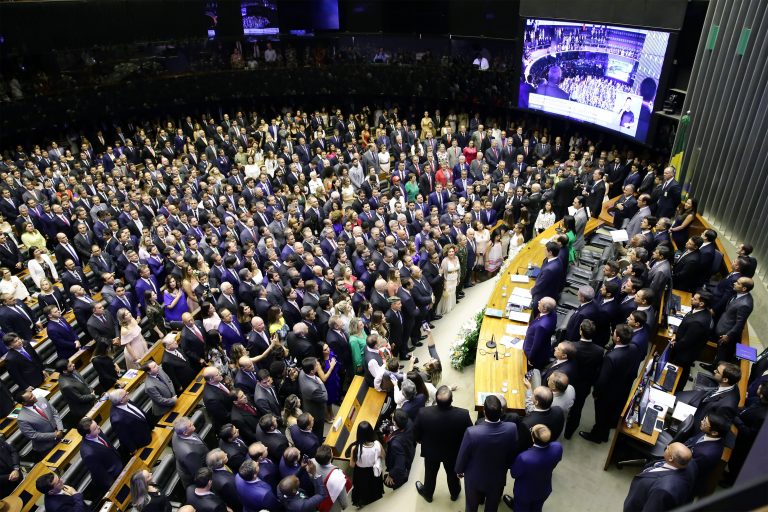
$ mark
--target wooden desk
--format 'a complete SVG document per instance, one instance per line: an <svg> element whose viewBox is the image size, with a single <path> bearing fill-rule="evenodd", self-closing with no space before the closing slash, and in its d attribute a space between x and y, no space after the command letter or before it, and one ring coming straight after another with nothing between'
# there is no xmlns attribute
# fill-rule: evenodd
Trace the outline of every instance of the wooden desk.
<svg viewBox="0 0 768 512"><path fill-rule="evenodd" d="M184 416L189 416L199 402L202 396L202 392L198 394L187 393L185 392L178 396L178 399L173 408L161 417L157 424L158 426L172 428L173 426L173 422L178 418Z"/></svg>
<svg viewBox="0 0 768 512"><path fill-rule="evenodd" d="M140 449L136 455L144 463L151 467L158 459L170 442L174 430L159 426L153 429L150 443L145 447Z"/></svg>
<svg viewBox="0 0 768 512"><path fill-rule="evenodd" d="M148 352L138 361L138 366L140 367L147 363L151 360L160 365L164 354L164 346L162 342L158 340L150 347Z"/></svg>
<svg viewBox="0 0 768 512"><path fill-rule="evenodd" d="M36 464L26 475L20 484L10 495L20 498L22 502L21 512L28 512L35 509L37 502L42 498L42 494L36 489L36 479L52 471L42 464Z"/></svg>
<svg viewBox="0 0 768 512"><path fill-rule="evenodd" d="M644 370L649 362L653 358L655 353L661 353L651 350L640 368L641 370L633 384L632 390L623 409L615 432L614 432L608 454L603 469L607 470L612 461L616 446L619 440L620 436L625 436L631 439L650 446L655 446L661 433L655 429L650 435L641 432L641 424L636 423L630 428L628 428L624 419L633 400L637 391L638 387L644 376ZM672 390L676 388L682 373L678 370ZM660 381L664 381L667 371L665 367L660 376ZM673 410L668 410L666 414L671 414Z"/></svg>
<svg viewBox="0 0 768 512"><path fill-rule="evenodd" d="M130 482L132 475L141 470L149 470L146 464L138 457L134 456L128 461L123 470L105 495L104 500L99 510L100 512L111 511L123 511L128 510L130 503Z"/></svg>
<svg viewBox="0 0 768 512"><path fill-rule="evenodd" d="M502 337L507 335L506 328L510 325L527 325L504 318L492 318L486 316L482 322L478 343L475 367L475 381L474 400L476 410L481 410L483 405L479 398L480 393L495 393L504 395L509 410L524 414L525 408L525 388L523 384L523 378L527 370L527 360L522 350L509 348L498 345L499 360L495 359L495 349L487 349L486 344L492 337L498 342ZM514 257L496 285L487 303L487 307L504 311L509 297L515 287L529 289L533 288L535 281L531 279L528 283L512 283L509 276L526 273L528 265L540 266L546 255L546 249L542 241L550 239L557 235L556 229L562 224L558 222L528 242ZM585 228L585 234L590 234L604 224L604 220L590 218ZM502 385L507 382L507 392L502 394Z"/></svg>
<svg viewBox="0 0 768 512"><path fill-rule="evenodd" d="M87 416L94 420L98 425L103 425L110 415L111 409L111 403L107 398L96 403L88 413ZM137 375L133 378L129 378L121 377L118 381L127 392L130 393L137 389L147 375L142 371L138 371Z"/></svg>
<svg viewBox="0 0 768 512"><path fill-rule="evenodd" d="M335 459L350 460L345 451L356 439L358 425L363 421L367 421L375 427L386 399L386 394L366 385L363 376L355 376L334 419L334 425L340 418L341 424L337 430L331 429L323 444L331 446Z"/></svg>
<svg viewBox="0 0 768 512"><path fill-rule="evenodd" d="M9 417L0 418L0 433L7 439L17 430L18 426L15 418ZM39 388L48 391L48 394L46 398L50 399L58 390L58 379L59 375L57 372L53 372L46 381L43 382ZM20 408L21 404L16 403L14 409Z"/></svg>
<svg viewBox="0 0 768 512"><path fill-rule="evenodd" d="M74 456L79 453L80 445L82 441L82 436L78 433L76 429L70 429L63 438L48 454L43 460L42 464L61 475L59 470L67 466Z"/></svg>

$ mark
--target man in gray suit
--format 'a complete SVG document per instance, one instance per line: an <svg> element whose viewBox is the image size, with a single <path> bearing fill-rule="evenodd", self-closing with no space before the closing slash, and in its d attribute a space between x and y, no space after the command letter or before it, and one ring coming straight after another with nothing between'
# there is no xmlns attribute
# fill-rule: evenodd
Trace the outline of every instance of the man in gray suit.
<svg viewBox="0 0 768 512"><path fill-rule="evenodd" d="M635 235L641 233L641 224L643 219L651 215L651 211L649 205L651 197L647 194L643 194L638 197L637 202L638 211L630 218L625 228L630 239Z"/></svg>
<svg viewBox="0 0 768 512"><path fill-rule="evenodd" d="M653 291L658 304L667 287L671 284L672 274L670 262L671 252L670 248L665 245L658 245L652 254L652 265L650 269L648 277L649 281L649 286Z"/></svg>
<svg viewBox="0 0 768 512"><path fill-rule="evenodd" d="M64 428L58 412L45 398L38 398L30 391L23 391L14 398L23 405L17 417L17 423L22 434L31 441L33 449L42 459L58 442L64 436Z"/></svg>
<svg viewBox="0 0 768 512"><path fill-rule="evenodd" d="M173 384L170 378L155 361L150 361L141 368L147 375L145 382L145 392L152 402L152 408L151 412L155 419L158 419L171 410L176 403L178 398L175 393Z"/></svg>
<svg viewBox="0 0 768 512"><path fill-rule="evenodd" d="M173 424L174 432L172 439L172 448L176 463L176 468L185 490L191 484L197 470L205 466L205 458L209 450L203 441L195 432L195 426L188 417L183 416L176 419Z"/></svg>
<svg viewBox="0 0 768 512"><path fill-rule="evenodd" d="M573 215L575 220L575 236L576 238L573 244L573 247L576 252L580 252L585 245L584 232L586 226L589 218L586 210L584 206L585 201L583 196L577 196L572 203L575 210Z"/></svg>
<svg viewBox="0 0 768 512"><path fill-rule="evenodd" d="M363 168L365 176L368 176L369 171L372 166L376 171L377 177L380 172L381 168L380 164L376 150L376 146L373 144L369 144L366 151L362 154L362 160Z"/></svg>
<svg viewBox="0 0 768 512"><path fill-rule="evenodd" d="M307 357L302 362L302 370L299 374L298 380L304 411L310 413L313 417L318 419L313 426L312 432L316 435L318 439L323 439L324 435L324 422L319 420L325 417L325 411L328 395L324 384L317 375L317 371L319 367L319 362L317 358L313 357Z"/></svg>

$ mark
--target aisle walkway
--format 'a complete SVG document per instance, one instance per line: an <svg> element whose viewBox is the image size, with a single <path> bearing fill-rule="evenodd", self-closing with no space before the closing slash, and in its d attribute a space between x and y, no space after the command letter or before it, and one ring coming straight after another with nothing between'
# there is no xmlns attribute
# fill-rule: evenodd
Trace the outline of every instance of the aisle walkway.
<svg viewBox="0 0 768 512"><path fill-rule="evenodd" d="M603 512L621 509L632 477L636 471L636 467L619 470L613 468L605 473L602 468L608 448L608 444L595 445L587 442L575 435L570 441L564 441L564 458L556 470L553 479L553 494L545 505L545 510L573 510L579 512ZM473 411L474 375L474 365L460 372L450 368L448 348L453 341L458 327L471 318L485 305L496 283L496 278L465 290L466 295L452 312L435 323L434 335L437 348L444 368L442 383L449 385L458 385L459 389L454 394L454 405L469 409L474 422L477 414ZM464 493L457 502L451 502L443 470L439 474L433 502L428 504L416 493L415 482L423 479L423 461L418 448L408 483L394 492L386 488L384 498L364 508L364 510L374 512L403 512L417 510L464 511ZM593 402L589 398L582 414L582 428L590 429L593 418ZM422 362L428 357L426 345L414 352ZM513 481L509 478L505 492L511 494ZM510 510L502 503L500 510Z"/></svg>

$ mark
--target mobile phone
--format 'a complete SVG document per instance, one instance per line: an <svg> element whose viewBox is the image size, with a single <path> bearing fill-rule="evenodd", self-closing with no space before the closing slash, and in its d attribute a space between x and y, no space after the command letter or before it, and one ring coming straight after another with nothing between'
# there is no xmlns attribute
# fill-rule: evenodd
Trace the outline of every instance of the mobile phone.
<svg viewBox="0 0 768 512"><path fill-rule="evenodd" d="M64 438L59 441L64 444L69 444L71 443L71 439L67 438Z"/></svg>
<svg viewBox="0 0 768 512"><path fill-rule="evenodd" d="M532 374L532 370L528 370L530 371L526 372L525 377L526 380L531 380Z"/></svg>
<svg viewBox="0 0 768 512"><path fill-rule="evenodd" d="M302 456L302 462L303 464L307 464L310 460L310 457L306 454Z"/></svg>

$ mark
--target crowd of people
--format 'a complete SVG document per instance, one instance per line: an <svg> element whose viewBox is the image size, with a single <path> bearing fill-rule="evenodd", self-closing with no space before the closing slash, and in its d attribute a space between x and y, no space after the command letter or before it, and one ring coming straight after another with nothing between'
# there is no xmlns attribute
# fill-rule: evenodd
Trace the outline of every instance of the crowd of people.
<svg viewBox="0 0 768 512"><path fill-rule="evenodd" d="M620 84L613 80L603 77L583 75L579 76L566 76L559 87L569 95L571 99L580 103L603 109L604 110L615 111L617 94L629 92L630 87L625 84Z"/></svg>
<svg viewBox="0 0 768 512"><path fill-rule="evenodd" d="M580 410L591 391L596 401L595 428L579 433L589 441L604 442L618 418L632 373L644 357L660 298L675 283L693 291L708 284L715 233L687 237L695 202L679 207L681 190L672 170L629 154L587 146L567 148L562 138L522 126L488 130L477 116L449 119L427 111L418 123L396 109L355 113L286 111L268 118L255 113L142 125L84 136L75 144L51 142L8 152L0 167L3 182L0 200L1 325L10 390L22 406L17 422L39 461L73 425L83 438L80 455L93 478L89 488L98 497L119 474L129 455L149 443L151 428L199 373L204 379L203 403L216 440L199 436L190 417L176 418L171 448L187 504L197 510L335 510L365 505L407 482L417 442L425 461L425 480L416 482L418 493L431 502L440 463L445 468L452 500L458 499L463 477L467 510L496 509L509 469L515 481L515 496L502 499L516 510L538 510L551 491L550 477L562 454L559 436L569 437L578 429ZM452 387L440 384L442 366L430 330L474 284L495 274L527 241L559 220L564 232L546 245L548 255L532 292L536 312L524 348L534 372L526 416L509 415L494 395L485 400L484 416L474 427L466 410L452 406ZM618 262L608 261L600 290L580 289L581 308L568 324L566 342L551 348L556 303L568 269L584 246L584 227L613 192L623 194L614 210L616 222L630 233L623 276ZM721 349L713 368L726 388L739 379L730 361L746 320L755 263L746 244L732 274L696 300L713 306ZM331 449L321 443L355 374L389 397L377 423L361 422L350 452L351 479L334 465ZM70 411L63 418L49 401L32 393L49 375L30 341L43 326L56 348L60 387ZM55 474L37 480L47 510L82 510L84 497ZM131 477L132 504L139 510L169 510L169 501L149 472L141 471ZM143 369L152 409L142 410L115 383L123 370ZM99 390L91 390L68 358L92 339ZM103 393L112 404L110 437L86 414ZM13 471L4 489L11 490L22 478L15 449L6 443L0 457ZM702 340L678 334L673 347L682 365ZM161 364L141 362L151 343L165 345ZM430 358L419 366L412 353L426 339ZM669 465L683 467L685 456L670 444ZM687 245L676 259L670 234ZM73 325L61 313L74 311ZM18 279L27 266L31 278Z"/></svg>

